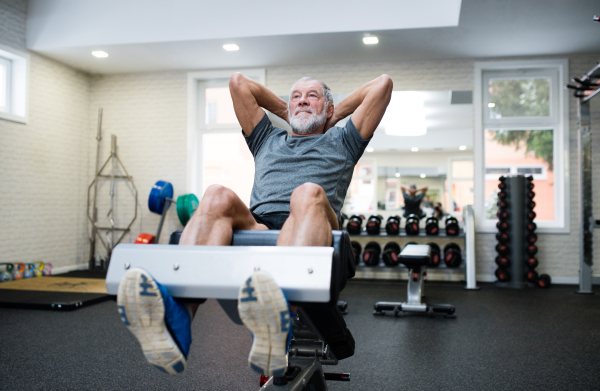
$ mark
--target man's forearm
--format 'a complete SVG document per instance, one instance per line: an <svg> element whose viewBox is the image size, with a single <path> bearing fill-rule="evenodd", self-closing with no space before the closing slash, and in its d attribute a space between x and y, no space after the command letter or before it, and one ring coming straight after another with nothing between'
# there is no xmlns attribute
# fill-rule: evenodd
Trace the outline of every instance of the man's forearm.
<svg viewBox="0 0 600 391"><path fill-rule="evenodd" d="M249 90L256 100L259 106L267 110L281 118L287 122L289 122L288 115L288 107L286 102L263 85L251 79L244 76L244 82Z"/></svg>
<svg viewBox="0 0 600 391"><path fill-rule="evenodd" d="M380 81L381 77L380 77L365 84L353 92L348 96L342 100L339 104L335 106L334 115L336 122L352 114L362 103L367 95Z"/></svg>

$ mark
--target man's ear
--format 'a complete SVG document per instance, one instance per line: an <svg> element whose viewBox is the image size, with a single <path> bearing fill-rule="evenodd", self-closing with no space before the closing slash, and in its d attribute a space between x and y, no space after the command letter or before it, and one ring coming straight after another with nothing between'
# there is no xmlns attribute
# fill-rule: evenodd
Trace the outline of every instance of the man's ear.
<svg viewBox="0 0 600 391"><path fill-rule="evenodd" d="M334 104L332 103L330 103L327 108L327 118L331 118L334 112Z"/></svg>

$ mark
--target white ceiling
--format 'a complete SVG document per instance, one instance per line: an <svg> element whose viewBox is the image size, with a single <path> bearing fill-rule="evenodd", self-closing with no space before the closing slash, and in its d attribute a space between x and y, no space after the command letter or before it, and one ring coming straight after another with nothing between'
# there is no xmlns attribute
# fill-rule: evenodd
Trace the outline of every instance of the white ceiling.
<svg viewBox="0 0 600 391"><path fill-rule="evenodd" d="M306 0L300 3L277 0L250 2L241 0L216 2L185 0L160 1L156 0L106 0L101 2L90 0L30 0L28 4L27 48L90 73L114 73L182 69L206 69L434 59L497 57L583 53L600 53L600 24L592 21L594 14L600 14L599 0L430 0L417 2L412 0L330 1ZM366 33L379 36L379 45L367 46L361 42ZM241 49L236 52L225 52L221 46L227 43L237 43ZM98 59L91 56L91 50L103 50L109 53L109 58Z"/></svg>

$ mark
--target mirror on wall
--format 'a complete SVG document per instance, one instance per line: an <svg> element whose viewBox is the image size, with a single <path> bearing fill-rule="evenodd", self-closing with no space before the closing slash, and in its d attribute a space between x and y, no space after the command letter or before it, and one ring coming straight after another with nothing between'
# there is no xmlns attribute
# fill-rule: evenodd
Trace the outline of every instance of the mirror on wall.
<svg viewBox="0 0 600 391"><path fill-rule="evenodd" d="M433 215L436 204L443 212L461 216L463 207L474 203L473 120L472 91L441 91L393 91L390 104L364 155L356 167L343 209L345 214L361 214L403 215L405 210L403 187L407 194L410 186L414 185L418 191L416 195L424 193L420 206L423 216Z"/></svg>

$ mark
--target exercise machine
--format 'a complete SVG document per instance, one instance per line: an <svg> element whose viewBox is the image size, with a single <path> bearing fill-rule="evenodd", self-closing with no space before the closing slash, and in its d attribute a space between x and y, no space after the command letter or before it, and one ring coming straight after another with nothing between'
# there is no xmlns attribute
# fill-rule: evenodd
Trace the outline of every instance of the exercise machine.
<svg viewBox="0 0 600 391"><path fill-rule="evenodd" d="M198 299L215 298L233 322L243 324L237 312L237 299L239 288L253 272L260 270L269 273L283 291L291 304L299 306L297 315L293 320L293 335L288 356L288 368L283 376L272 377L262 386L261 390L308 390L327 391L327 380L350 381L350 373L328 373L323 371L323 365L336 365L338 360L318 326L324 321L312 314L325 312L333 314L333 319L341 319L338 304L339 293L348 279L354 276L355 263L348 235L343 231L332 231L333 240L332 247L291 247L275 246L279 232L274 230L266 231L234 231L232 246L191 246L118 244L113 252L106 279L107 292L116 296L122 276L131 268L141 268L156 276L160 276L159 280L174 298ZM169 243L178 244L180 232L174 232Z"/></svg>
<svg viewBox="0 0 600 391"><path fill-rule="evenodd" d="M427 265L430 263L431 249L429 245L422 245L408 244L401 252L398 260L409 268L409 275L407 291L407 302L389 302L383 301L377 302L374 306L374 315L384 316L386 311L393 311L395 317L401 312L409 312L426 313L431 316L434 314L444 314L446 317L453 318L455 310L454 306L450 304L428 304L421 302L424 295L424 282L426 274Z"/></svg>

